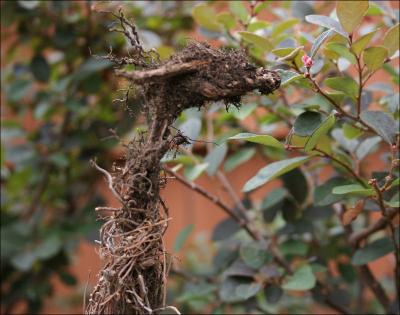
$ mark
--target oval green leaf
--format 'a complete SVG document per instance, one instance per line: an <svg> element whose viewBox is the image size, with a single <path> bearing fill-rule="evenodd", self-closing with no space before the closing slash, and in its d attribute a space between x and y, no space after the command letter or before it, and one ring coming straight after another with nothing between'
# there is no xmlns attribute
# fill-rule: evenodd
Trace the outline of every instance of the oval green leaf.
<svg viewBox="0 0 400 315"><path fill-rule="evenodd" d="M301 156L297 157L280 161L274 162L259 170L257 174L252 178L248 181L246 183L243 188L243 192L248 192L263 185L268 182L282 175L303 164L311 158L307 156Z"/></svg>
<svg viewBox="0 0 400 315"><path fill-rule="evenodd" d="M240 253L240 257L242 258L246 265L252 268L257 269L261 268L266 262L272 259L272 257L266 249L266 246L262 246L262 244L256 243L249 243L247 244L243 244L241 245L239 253Z"/></svg>
<svg viewBox="0 0 400 315"><path fill-rule="evenodd" d="M209 6L205 4L200 4L193 9L192 14L193 18L199 26L200 26L211 31L213 31L217 32L221 30L221 26L220 24L215 21L217 21L217 17L215 11Z"/></svg>
<svg viewBox="0 0 400 315"><path fill-rule="evenodd" d="M305 144L304 150L305 152L309 152L315 148L318 142L321 137L322 136L328 133L330 129L334 126L336 119L334 113L331 113L318 127L312 134Z"/></svg>
<svg viewBox="0 0 400 315"><path fill-rule="evenodd" d="M355 98L358 94L358 89L359 87L357 83L352 78L348 77L333 77L331 78L327 78L324 82L325 85L337 91L339 91L343 92L348 95Z"/></svg>
<svg viewBox="0 0 400 315"><path fill-rule="evenodd" d="M292 275L286 277L285 282L282 286L282 288L286 290L299 291L303 291L312 289L315 285L316 283L316 279L312 271L312 268L308 265L303 265Z"/></svg>
<svg viewBox="0 0 400 315"><path fill-rule="evenodd" d="M338 21L326 16L320 15L307 15L305 18L307 22L325 27L329 29L332 29L339 34L347 38L348 36L347 32L344 30Z"/></svg>
<svg viewBox="0 0 400 315"><path fill-rule="evenodd" d="M46 59L41 55L37 55L32 58L30 65L30 68L34 76L37 80L42 82L46 82L49 80L50 74L50 67Z"/></svg>
<svg viewBox="0 0 400 315"><path fill-rule="evenodd" d="M173 248L175 252L177 252L181 250L184 244L193 230L194 226L193 224L190 224L180 231L175 241Z"/></svg>
<svg viewBox="0 0 400 315"><path fill-rule="evenodd" d="M394 144L396 140L396 135L399 131L398 130L398 123L392 117L385 113L381 111L363 111L361 114L361 119L369 126L376 131L376 133L382 137L382 139L390 144Z"/></svg>
<svg viewBox="0 0 400 315"><path fill-rule="evenodd" d="M369 5L368 1L337 1L336 10L338 18L345 31L351 34L354 30L361 22L368 9Z"/></svg>
<svg viewBox="0 0 400 315"><path fill-rule="evenodd" d="M323 43L325 41L336 33L335 32L333 29L330 29L323 32L317 37L313 43L310 55L310 56L312 60Z"/></svg>
<svg viewBox="0 0 400 315"><path fill-rule="evenodd" d="M322 114L312 111L305 111L305 112L299 115L296 119L293 126L294 130L294 133L299 136L306 137L312 135L312 134L318 127L322 122L324 120Z"/></svg>
<svg viewBox="0 0 400 315"><path fill-rule="evenodd" d="M351 194L365 196L370 196L374 195L374 190L371 188L366 188L358 184L350 184L348 185L338 186L333 188L332 193L338 195Z"/></svg>
<svg viewBox="0 0 400 315"><path fill-rule="evenodd" d="M207 163L202 163L192 166L187 166L185 169L184 174L187 179L191 181L193 181L199 177L207 168L209 164Z"/></svg>
<svg viewBox="0 0 400 315"><path fill-rule="evenodd" d="M360 54L368 43L369 43L377 31L378 30L375 30L371 32L364 35L357 40L351 45L351 49L355 54L360 55Z"/></svg>
<svg viewBox="0 0 400 315"><path fill-rule="evenodd" d="M383 42L384 47L387 48L388 52L388 57L390 57L399 49L400 25L399 23L390 28L385 34Z"/></svg>
<svg viewBox="0 0 400 315"><path fill-rule="evenodd" d="M343 44L335 42L333 42L326 45L326 49L330 50L336 53L347 60L352 64L356 64L356 59L347 46Z"/></svg>
<svg viewBox="0 0 400 315"><path fill-rule="evenodd" d="M241 133L236 135L229 138L227 139L236 140L244 140L250 142L262 144L268 146L279 148L284 148L283 144L273 137L269 135L258 135L250 133Z"/></svg>
<svg viewBox="0 0 400 315"><path fill-rule="evenodd" d="M237 152L229 156L226 161L224 165L224 169L227 173L228 172L234 169L238 166L246 162L251 159L254 155L256 151L255 148L246 148L244 149L238 150Z"/></svg>
<svg viewBox="0 0 400 315"><path fill-rule="evenodd" d="M357 266L366 264L388 254L394 250L394 247L392 242L389 238L385 237L374 241L368 244L364 247L357 250L352 258L352 264Z"/></svg>
<svg viewBox="0 0 400 315"><path fill-rule="evenodd" d="M265 51L269 51L272 50L273 46L272 45L267 38L257 35L253 33L244 31L237 32L239 33L242 38L242 39L249 43L253 44L259 48Z"/></svg>
<svg viewBox="0 0 400 315"><path fill-rule="evenodd" d="M370 71L374 71L380 68L384 63L388 55L388 51L385 47L381 46L377 46L375 47L370 47L364 50L363 57L364 62Z"/></svg>

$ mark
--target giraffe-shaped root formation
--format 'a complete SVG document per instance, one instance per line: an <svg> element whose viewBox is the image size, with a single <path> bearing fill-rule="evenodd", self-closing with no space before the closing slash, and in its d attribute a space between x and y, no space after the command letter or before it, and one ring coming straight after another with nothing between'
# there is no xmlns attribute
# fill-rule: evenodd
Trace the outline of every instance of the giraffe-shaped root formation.
<svg viewBox="0 0 400 315"><path fill-rule="evenodd" d="M121 204L120 208L114 209L100 230L100 256L105 263L98 276L98 282L90 296L89 302L85 310L87 314L148 314L157 313L166 307L167 258L163 239L169 220L168 210L160 195L160 190L166 181L162 171L161 160L168 151L187 141L181 133L177 133L170 127L183 110L193 107L200 108L210 101L223 101L226 105L233 104L239 107L241 96L255 89L265 94L271 93L280 86L280 78L276 72L256 67L250 64L242 51L215 49L204 43L192 42L185 48L165 61L160 61L154 53L144 50L141 45L134 24L130 23L121 12L117 17L121 23L122 31L135 46L134 55L120 59L110 55L106 57L119 66L129 63L134 64L138 70L130 72L121 69L116 71L117 75L127 79L136 88L136 94L141 96L148 127L148 132L133 140L126 146L126 152L122 163L114 166L110 173L92 162L94 166L106 176L111 190Z"/></svg>

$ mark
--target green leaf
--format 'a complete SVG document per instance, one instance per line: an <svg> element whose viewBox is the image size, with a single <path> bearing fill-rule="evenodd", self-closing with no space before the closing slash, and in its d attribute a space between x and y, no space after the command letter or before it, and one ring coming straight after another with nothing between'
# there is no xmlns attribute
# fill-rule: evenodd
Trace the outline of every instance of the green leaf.
<svg viewBox="0 0 400 315"><path fill-rule="evenodd" d="M366 16L375 16L384 14L385 12L382 8L375 3L374 2L370 2L370 5L368 10Z"/></svg>
<svg viewBox="0 0 400 315"><path fill-rule="evenodd" d="M207 168L209 164L207 163L203 163L192 166L188 166L185 168L184 175L189 181L193 181L199 177Z"/></svg>
<svg viewBox="0 0 400 315"><path fill-rule="evenodd" d="M400 207L400 194L398 191L397 193L393 195L393 197L389 200L391 201L384 201L389 207L398 208ZM398 177L395 181L394 180L390 186L391 188L394 187L398 186L399 179ZM397 185L396 183L397 180Z"/></svg>
<svg viewBox="0 0 400 315"><path fill-rule="evenodd" d="M297 202L300 206L307 199L309 186L305 175L301 169L294 169L289 172L282 175L282 180L285 188L287 189Z"/></svg>
<svg viewBox="0 0 400 315"><path fill-rule="evenodd" d="M333 188L332 193L338 195L351 194L365 196L371 196L375 193L374 189L370 188L366 188L358 184L350 184L348 185L338 186Z"/></svg>
<svg viewBox="0 0 400 315"><path fill-rule="evenodd" d="M294 128L294 133L299 136L303 136L304 137L312 135L314 131L318 128L324 119L323 115L317 112L311 111L305 111L296 118L293 128Z"/></svg>
<svg viewBox="0 0 400 315"><path fill-rule="evenodd" d="M224 169L227 173L228 172L232 170L238 166L246 162L251 159L254 155L256 151L255 148L244 148L246 149L241 149L236 152L228 157L224 165Z"/></svg>
<svg viewBox="0 0 400 315"><path fill-rule="evenodd" d="M375 30L371 32L364 35L351 44L351 49L355 54L360 55L362 51L363 51L365 47L371 40L377 31L378 30Z"/></svg>
<svg viewBox="0 0 400 315"><path fill-rule="evenodd" d="M268 22L264 21L257 21L259 20L252 22L248 25L247 30L247 31L252 32L254 32L260 29L264 29L267 28L270 24Z"/></svg>
<svg viewBox="0 0 400 315"><path fill-rule="evenodd" d="M252 282L254 283L248 284L241 284L237 286L236 291L236 295L242 299L240 300L246 300L254 296L259 292L262 287L260 283Z"/></svg>
<svg viewBox="0 0 400 315"><path fill-rule="evenodd" d="M281 33L297 24L301 23L300 22L298 19L294 18L290 19L287 19L282 22L281 22L274 27L272 33L271 32L271 37L276 37Z"/></svg>
<svg viewBox="0 0 400 315"><path fill-rule="evenodd" d="M38 247L34 249L33 254L38 258L43 260L54 256L59 252L62 247L62 243L59 237L57 236L51 236L47 238L42 242L42 243L38 245Z"/></svg>
<svg viewBox="0 0 400 315"><path fill-rule="evenodd" d="M26 271L30 270L36 260L35 256L32 252L28 251L24 251L26 252L19 253L18 255L11 258L11 264L18 270L26 272Z"/></svg>
<svg viewBox="0 0 400 315"><path fill-rule="evenodd" d="M235 260L233 263L229 262L230 259L236 259L238 255L237 251L237 247L230 247L236 252L229 251L228 253L227 251L221 255L227 259L228 259L228 263L229 267L223 271L222 277L230 277L228 276L240 277L253 278L256 273L256 271L252 268L247 265L240 259ZM221 265L224 266L224 264Z"/></svg>
<svg viewBox="0 0 400 315"><path fill-rule="evenodd" d="M257 104L255 103L251 103L240 107L241 108L234 107L229 109L229 112L237 119L242 120L249 116L257 107Z"/></svg>
<svg viewBox="0 0 400 315"><path fill-rule="evenodd" d="M67 156L62 152L58 152L51 155L50 154L49 160L54 163L57 167L64 168L68 166L69 164L69 160Z"/></svg>
<svg viewBox="0 0 400 315"><path fill-rule="evenodd" d="M255 14L258 14L264 9L268 6L269 6L270 2L264 1L265 2L260 2L255 6L254 11Z"/></svg>
<svg viewBox="0 0 400 315"><path fill-rule="evenodd" d="M229 3L229 7L232 13L234 13L242 22L246 23L249 17L247 10L243 4L242 1L230 1Z"/></svg>
<svg viewBox="0 0 400 315"><path fill-rule="evenodd" d="M336 120L335 115L334 113L331 113L318 127L312 134L307 141L305 145L304 150L305 152L309 152L315 148L320 138L324 135L328 133L330 129L334 126Z"/></svg>
<svg viewBox="0 0 400 315"><path fill-rule="evenodd" d="M223 161L225 157L228 150L226 143L222 143L214 148L215 149L211 150L204 160L204 162L208 163L209 165L207 169L207 172L210 176L215 174Z"/></svg>
<svg viewBox="0 0 400 315"><path fill-rule="evenodd" d="M41 55L37 55L32 58L30 65L30 68L35 78L39 81L46 82L49 80L50 74L50 67L46 59Z"/></svg>
<svg viewBox="0 0 400 315"><path fill-rule="evenodd" d="M361 160L367 156L376 146L380 141L381 143L381 137L377 136L369 138L368 138L363 141L358 147L356 151L356 155L359 160Z"/></svg>
<svg viewBox="0 0 400 315"><path fill-rule="evenodd" d="M264 210L265 210L274 206L282 201L287 196L288 192L285 188L280 187L280 188L275 189L268 194L263 200L261 205L261 209Z"/></svg>
<svg viewBox="0 0 400 315"><path fill-rule="evenodd" d="M222 12L217 15L217 21L223 25L227 30L229 30L235 27L236 23L235 17L230 13L228 12Z"/></svg>
<svg viewBox="0 0 400 315"><path fill-rule="evenodd" d="M308 244L304 242L299 240L289 239L280 245L280 252L284 255L286 255L306 256L309 248Z"/></svg>
<svg viewBox="0 0 400 315"><path fill-rule="evenodd" d="M24 0L18 0L17 2L19 6L25 9L30 10L31 10L35 8L39 5L39 1L37 0L28 0L30 1Z"/></svg>
<svg viewBox="0 0 400 315"><path fill-rule="evenodd" d="M18 80L14 82L8 87L6 95L7 95L7 99L11 102L17 102L19 101L26 96L26 94L30 91L32 84L32 82L28 80Z"/></svg>
<svg viewBox="0 0 400 315"><path fill-rule="evenodd" d="M281 85L279 86L283 87L293 82L302 78L303 78L303 76L293 71L288 70L284 70L278 69L277 71L279 74L281 78Z"/></svg>
<svg viewBox="0 0 400 315"><path fill-rule="evenodd" d="M248 181L246 183L243 188L243 192L248 192L263 185L268 182L278 177L303 164L308 161L310 157L305 156L297 157L280 161L274 162L259 170L257 174L252 178Z"/></svg>
<svg viewBox="0 0 400 315"><path fill-rule="evenodd" d="M400 178L398 178L394 180L389 187L391 187L389 188L395 187L400 185Z"/></svg>
<svg viewBox="0 0 400 315"><path fill-rule="evenodd" d="M393 26L385 33L383 43L384 47L388 50L388 57L390 57L399 49L400 25L398 22L397 24Z"/></svg>
<svg viewBox="0 0 400 315"><path fill-rule="evenodd" d="M356 64L356 59L347 46L343 44L334 42L333 42L326 44L326 49L328 49L336 53L340 56L346 59L352 64Z"/></svg>
<svg viewBox="0 0 400 315"><path fill-rule="evenodd" d="M252 280L246 278L240 277L227 277L223 282L219 290L219 296L221 301L231 303L238 302L246 300L250 297L255 295L261 288L260 284L252 282Z"/></svg>
<svg viewBox="0 0 400 315"><path fill-rule="evenodd" d="M336 195L332 194L332 192L333 188L339 186L344 185L349 183L349 180L342 177L334 177L332 178L331 178L323 184L315 188L314 193L314 205L319 206L326 206L335 203L339 201L343 198L341 195Z"/></svg>
<svg viewBox="0 0 400 315"><path fill-rule="evenodd" d="M271 260L273 258L272 257L266 249L267 248L265 244L263 245L258 243L252 242L253 243L242 244L239 252L241 257L247 266L257 269L261 268L266 262Z"/></svg>
<svg viewBox="0 0 400 315"><path fill-rule="evenodd" d="M190 224L180 231L175 241L173 248L174 251L177 252L181 250L183 248L184 244L193 230L194 229L194 225L192 224Z"/></svg>
<svg viewBox="0 0 400 315"><path fill-rule="evenodd" d="M390 207L395 208L399 208L400 206L400 201L398 200L391 200L389 201L385 201L385 204Z"/></svg>
<svg viewBox="0 0 400 315"><path fill-rule="evenodd" d="M262 144L268 146L279 148L283 148L284 147L282 143L277 140L273 137L269 135L258 135L250 133L241 133L236 135L229 138L227 139L236 140L244 140L250 142Z"/></svg>
<svg viewBox="0 0 400 315"><path fill-rule="evenodd" d="M296 59L296 58L300 52L305 53L302 51L304 48L304 46L298 46L300 47L292 48L281 48L273 50L272 53L276 54L277 55L282 55L281 58L277 59L277 62L290 61L292 61Z"/></svg>
<svg viewBox="0 0 400 315"><path fill-rule="evenodd" d="M394 250L393 242L387 237L385 237L374 241L368 244L362 248L357 250L352 258L352 264L357 266L366 264L388 254Z"/></svg>
<svg viewBox="0 0 400 315"><path fill-rule="evenodd" d="M361 119L377 133L377 134L381 136L383 140L390 144L394 144L396 140L396 135L399 131L398 130L398 123L392 117L385 113L381 111L363 111L361 114Z"/></svg>
<svg viewBox="0 0 400 315"><path fill-rule="evenodd" d="M338 18L345 31L351 34L355 31L354 30L361 22L368 9L369 5L368 1L337 1L336 10Z"/></svg>
<svg viewBox="0 0 400 315"><path fill-rule="evenodd" d="M300 47L286 47L284 48L277 48L272 50L272 53L279 57L283 58L284 57L288 56L289 54L293 54L291 53L299 48ZM303 48L304 48L304 46L300 46Z"/></svg>
<svg viewBox="0 0 400 315"><path fill-rule="evenodd" d="M318 15L307 15L305 18L307 22L325 27L329 29L332 29L339 34L347 38L348 36L347 32L344 30L338 21L326 16Z"/></svg>
<svg viewBox="0 0 400 315"><path fill-rule="evenodd" d="M69 273L65 271L61 271L59 274L60 280L65 284L69 286L73 286L77 284L78 281L77 281L76 277Z"/></svg>
<svg viewBox="0 0 400 315"><path fill-rule="evenodd" d="M335 32L332 28L321 33L314 41L312 46L310 55L311 59L313 59L321 46L323 43L325 41L335 34Z"/></svg>
<svg viewBox="0 0 400 315"><path fill-rule="evenodd" d="M233 219L232 218L228 218L219 222L215 227L212 234L212 238L210 238L214 241L220 241L228 238L237 232L241 229L240 225Z"/></svg>
<svg viewBox="0 0 400 315"><path fill-rule="evenodd" d="M281 287L286 290L299 291L303 291L312 289L315 285L316 283L316 279L312 271L312 268L308 265L303 265L292 275L285 277L285 282Z"/></svg>
<svg viewBox="0 0 400 315"><path fill-rule="evenodd" d="M388 55L388 51L385 47L379 46L375 46L377 47L370 47L364 50L363 56L363 60L367 67L371 72L381 68Z"/></svg>
<svg viewBox="0 0 400 315"><path fill-rule="evenodd" d="M337 91L340 91L354 98L356 98L358 94L359 85L351 78L349 77L333 77L331 78L327 78L324 82L325 85Z"/></svg>
<svg viewBox="0 0 400 315"><path fill-rule="evenodd" d="M91 58L81 64L79 68L74 75L74 79L78 82L88 78L92 75L110 67L114 64L108 60L103 59L99 59Z"/></svg>
<svg viewBox="0 0 400 315"><path fill-rule="evenodd" d="M193 18L198 25L202 27L211 31L217 32L221 30L221 26L220 24L215 21L217 21L217 17L215 11L211 7L206 4L201 4L193 8L192 14Z"/></svg>
<svg viewBox="0 0 400 315"><path fill-rule="evenodd" d="M282 296L283 295L283 291L280 287L280 286L273 284L268 284L264 291L266 301L273 304L278 302Z"/></svg>
<svg viewBox="0 0 400 315"><path fill-rule="evenodd" d="M250 32L242 31L237 32L239 33L243 40L252 44L253 44L259 48L264 51L268 51L272 50L273 46L272 45L267 38L260 36Z"/></svg>
<svg viewBox="0 0 400 315"><path fill-rule="evenodd" d="M352 125L348 123L344 123L342 127L343 133L347 139L353 139L357 138L364 133L363 132L361 129L357 128Z"/></svg>
<svg viewBox="0 0 400 315"><path fill-rule="evenodd" d="M196 140L200 134L202 122L200 121L202 120L197 117L189 117L187 120L182 123L179 127L180 132L183 134L187 137L192 140Z"/></svg>

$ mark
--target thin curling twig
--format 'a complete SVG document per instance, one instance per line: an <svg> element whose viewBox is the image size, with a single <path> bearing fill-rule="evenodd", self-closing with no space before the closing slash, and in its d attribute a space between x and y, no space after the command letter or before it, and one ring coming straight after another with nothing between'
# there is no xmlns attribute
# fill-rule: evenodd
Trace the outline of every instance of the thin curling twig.
<svg viewBox="0 0 400 315"><path fill-rule="evenodd" d="M104 169L97 165L96 161L92 159L91 161L90 159L90 165L94 167L99 171L105 175L108 183L109 188L112 192L115 197L120 201L123 206L124 204L124 203L121 197L117 191L115 190L113 182L113 179L110 173Z"/></svg>

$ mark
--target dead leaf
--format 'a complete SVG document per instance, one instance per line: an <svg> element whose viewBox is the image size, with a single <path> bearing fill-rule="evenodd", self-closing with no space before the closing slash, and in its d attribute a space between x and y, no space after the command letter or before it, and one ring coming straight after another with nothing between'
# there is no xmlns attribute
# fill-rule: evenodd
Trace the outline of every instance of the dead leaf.
<svg viewBox="0 0 400 315"><path fill-rule="evenodd" d="M347 225L354 221L362 211L364 207L364 200L362 199L358 201L357 202L355 206L356 207L350 208L343 214L342 221L344 225Z"/></svg>

